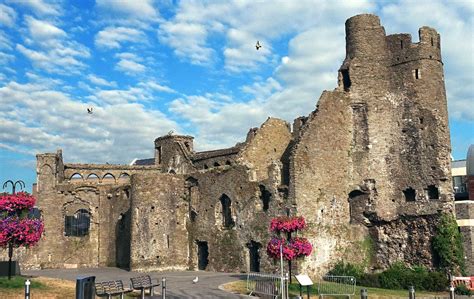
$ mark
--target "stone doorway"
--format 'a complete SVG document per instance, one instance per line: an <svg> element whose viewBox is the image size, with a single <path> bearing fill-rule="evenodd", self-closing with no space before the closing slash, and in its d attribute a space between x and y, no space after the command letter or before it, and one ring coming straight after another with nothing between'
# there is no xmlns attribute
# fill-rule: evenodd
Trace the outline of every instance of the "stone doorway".
<svg viewBox="0 0 474 299"><path fill-rule="evenodd" d="M208 243L205 241L196 241L198 248L198 270L206 270L206 269L208 265L208 257L209 253L208 248Z"/></svg>
<svg viewBox="0 0 474 299"><path fill-rule="evenodd" d="M116 225L116 241L115 245L116 255L116 266L123 269L128 270L130 269L130 253L131 241L130 237L131 215L130 209L125 212L126 213L121 213L118 221Z"/></svg>
<svg viewBox="0 0 474 299"><path fill-rule="evenodd" d="M259 250L262 246L261 243L251 240L250 242L246 244L249 250L249 258L250 272L260 272L260 255Z"/></svg>

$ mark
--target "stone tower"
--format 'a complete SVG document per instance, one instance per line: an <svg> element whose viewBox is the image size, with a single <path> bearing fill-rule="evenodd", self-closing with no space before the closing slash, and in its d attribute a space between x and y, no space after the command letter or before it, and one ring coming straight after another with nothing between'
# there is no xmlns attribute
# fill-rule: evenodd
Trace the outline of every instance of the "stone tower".
<svg viewBox="0 0 474 299"><path fill-rule="evenodd" d="M430 241L441 212L453 212L450 170L450 144L447 113L447 106L440 49L440 36L434 29L423 27L419 30L420 42L413 43L409 34L386 35L378 17L374 15L364 14L352 17L346 21L346 57L339 71L337 89L331 92L325 91L319 100L317 109L308 117L301 129L290 159L290 196L297 206L299 214L310 215L310 221L318 228L313 231L313 243L324 244L323 254L307 263L308 267L314 267L314 271L321 271L337 259L344 258L360 263L362 254L356 253L358 248L364 250L362 244L369 242L375 244L373 251L377 257L377 267L384 268L398 260L413 264L433 265Z"/></svg>

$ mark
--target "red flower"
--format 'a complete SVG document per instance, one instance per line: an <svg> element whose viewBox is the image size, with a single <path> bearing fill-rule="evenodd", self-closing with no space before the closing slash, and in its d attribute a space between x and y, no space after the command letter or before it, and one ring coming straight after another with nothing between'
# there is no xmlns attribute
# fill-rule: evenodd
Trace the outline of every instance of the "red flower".
<svg viewBox="0 0 474 299"><path fill-rule="evenodd" d="M272 219L270 225L270 230L276 232L293 232L307 228L306 227L306 223L303 217L301 216L297 217L293 217L281 216Z"/></svg>

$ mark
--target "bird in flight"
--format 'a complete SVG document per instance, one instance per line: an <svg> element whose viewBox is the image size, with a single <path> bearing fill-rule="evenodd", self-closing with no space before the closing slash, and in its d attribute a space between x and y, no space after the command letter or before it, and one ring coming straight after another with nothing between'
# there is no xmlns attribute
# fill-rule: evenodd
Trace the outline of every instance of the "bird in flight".
<svg viewBox="0 0 474 299"><path fill-rule="evenodd" d="M198 277L196 276L194 280L193 278L193 284L196 284L198 281Z"/></svg>
<svg viewBox="0 0 474 299"><path fill-rule="evenodd" d="M262 46L259 42L258 40L255 47L256 47L256 50L259 50Z"/></svg>
<svg viewBox="0 0 474 299"><path fill-rule="evenodd" d="M88 114L92 114L93 112L93 107L88 107L87 110Z"/></svg>

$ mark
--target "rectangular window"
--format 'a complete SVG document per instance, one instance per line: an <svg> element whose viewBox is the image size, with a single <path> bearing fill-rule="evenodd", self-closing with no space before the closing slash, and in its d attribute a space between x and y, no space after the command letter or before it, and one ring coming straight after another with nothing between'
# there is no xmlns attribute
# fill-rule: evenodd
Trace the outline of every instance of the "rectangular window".
<svg viewBox="0 0 474 299"><path fill-rule="evenodd" d="M162 150L160 145L158 148L157 146L156 153L156 157L158 164L161 164L162 162Z"/></svg>
<svg viewBox="0 0 474 299"><path fill-rule="evenodd" d="M413 70L413 75L415 79L420 79L421 77L421 71L420 69L417 69Z"/></svg>

